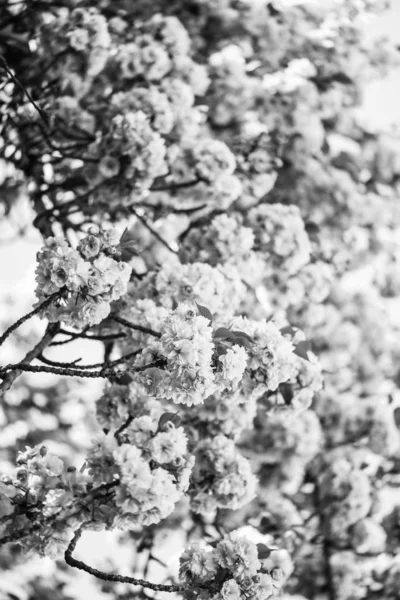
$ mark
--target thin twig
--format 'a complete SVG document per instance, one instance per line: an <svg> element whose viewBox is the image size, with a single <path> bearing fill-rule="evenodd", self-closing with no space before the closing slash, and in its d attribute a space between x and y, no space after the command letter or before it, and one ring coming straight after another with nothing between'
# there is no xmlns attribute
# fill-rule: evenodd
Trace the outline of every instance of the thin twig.
<svg viewBox="0 0 400 600"><path fill-rule="evenodd" d="M132 206L130 209L132 213L133 214L137 217L153 236L172 253L177 254L178 254L178 251L173 249L168 243L148 222L146 218L136 212L136 211Z"/></svg>
<svg viewBox="0 0 400 600"><path fill-rule="evenodd" d="M126 334L122 332L113 334L95 335L97 334L88 335L84 332L77 333L64 330L60 329L59 333L64 335L68 335L71 337L67 340L55 341L50 344L52 346L58 346L63 345L72 341L79 339L84 339L98 341L105 341L117 339L126 337Z"/></svg>
<svg viewBox="0 0 400 600"><path fill-rule="evenodd" d="M326 519L323 508L323 503L321 498L318 479L314 480L314 497L316 508L320 510L320 521L322 540L322 549L324 561L324 569L326 581L327 593L329 600L336 600L336 592L331 562L331 555L329 541L326 534Z"/></svg>
<svg viewBox="0 0 400 600"><path fill-rule="evenodd" d="M48 366L54 367L69 368L69 367L74 368L80 368L78 369L88 368L76 363L78 363L83 359L79 358L72 361L66 362L53 361L43 356L42 352L37 358L39 361ZM98 366L102 366L101 364Z"/></svg>
<svg viewBox="0 0 400 600"><path fill-rule="evenodd" d="M14 331L18 328L25 322L34 316L38 314L49 306L63 294L59 291L50 296L43 302L30 312L18 320L7 329L0 337L0 347L4 342L10 335Z"/></svg>
<svg viewBox="0 0 400 600"><path fill-rule="evenodd" d="M33 523L31 527L25 527L21 530L15 531L9 535L0 538L0 546L4 545L8 543L16 542L31 535L34 532L42 530L47 527L56 522L60 523L64 523L72 517L80 515L84 509L91 505L94 499L99 500L103 499L107 496L101 494L101 492L105 491L109 493L109 490L120 485L120 480L113 480L113 481L101 484L98 486L87 492L88 498L80 504L78 501L78 510L75 497L68 504L62 508L66 509L73 509L73 512L70 512L60 519L60 515L58 513L42 519L39 522ZM12 519L15 515L11 515Z"/></svg>
<svg viewBox="0 0 400 600"><path fill-rule="evenodd" d="M150 191L166 191L178 189L183 188L191 187L201 182L203 180L200 178L195 178L197 179L187 181L179 182L173 182L165 183L161 185L153 185L150 189Z"/></svg>
<svg viewBox="0 0 400 600"><path fill-rule="evenodd" d="M111 314L109 318L131 329L154 336L160 338L161 334L150 328L135 324L115 314Z"/></svg>
<svg viewBox="0 0 400 600"><path fill-rule="evenodd" d="M114 366L118 364L121 364L134 357L141 353L143 349L138 349L120 357L112 361L105 361L101 363L85 364L77 364L80 359L76 359L76 360L69 363L64 363L51 360L43 356L43 354L37 357L40 361L49 366L59 367L66 368L70 367L75 368L80 370L84 369L105 368Z"/></svg>
<svg viewBox="0 0 400 600"><path fill-rule="evenodd" d="M30 102L36 110L47 127L48 125L48 117L46 113L40 108L31 95L25 87L14 74L8 65L5 59L0 54L0 62L6 72L9 76L12 81L18 86L27 97Z"/></svg>
<svg viewBox="0 0 400 600"><path fill-rule="evenodd" d="M27 367L29 367L31 361L35 359L38 355L42 353L43 349L48 346L49 342L51 341L58 331L59 327L59 323L52 323L47 326L45 334L36 346L30 351L26 355L23 360ZM0 376L3 380L0 386L0 396L10 389L13 383L27 368L21 369L19 365L16 365L12 370L6 369L0 369Z"/></svg>
<svg viewBox="0 0 400 600"><path fill-rule="evenodd" d="M134 418L135 417L131 414L129 414L129 415L125 422L115 431L114 436L118 441L118 437L126 428L130 427L129 426L132 422Z"/></svg>

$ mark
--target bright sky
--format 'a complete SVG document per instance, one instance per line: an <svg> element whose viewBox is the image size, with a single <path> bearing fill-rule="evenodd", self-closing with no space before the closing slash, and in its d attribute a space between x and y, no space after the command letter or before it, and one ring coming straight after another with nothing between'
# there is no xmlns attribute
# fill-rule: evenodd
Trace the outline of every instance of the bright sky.
<svg viewBox="0 0 400 600"><path fill-rule="evenodd" d="M378 127L387 128L394 124L400 125L400 105L399 101L400 89L400 67L392 72L390 76L386 80L373 82L369 85L365 95L365 105L364 109L370 121ZM391 0L391 9L386 12L381 16L373 19L367 27L367 31L369 35L380 37L385 36L389 37L394 43L400 46L400 0Z"/></svg>

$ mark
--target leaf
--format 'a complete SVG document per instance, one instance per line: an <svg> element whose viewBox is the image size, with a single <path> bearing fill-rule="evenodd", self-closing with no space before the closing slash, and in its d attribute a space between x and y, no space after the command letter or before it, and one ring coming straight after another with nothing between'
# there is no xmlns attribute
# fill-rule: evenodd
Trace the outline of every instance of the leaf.
<svg viewBox="0 0 400 600"><path fill-rule="evenodd" d="M293 352L300 357L308 361L310 361L309 356L308 358L308 353L311 349L310 343L307 341L303 341L298 343Z"/></svg>
<svg viewBox="0 0 400 600"><path fill-rule="evenodd" d="M136 244L136 237L137 237L135 233L126 227L123 233L120 238L117 248L125 248L129 246L132 246Z"/></svg>
<svg viewBox="0 0 400 600"><path fill-rule="evenodd" d="M222 327L217 329L214 333L214 338L218 338L222 340L230 341L235 344L239 345L243 347L250 348L251 344L254 344L254 339L249 335L244 332L238 331L234 331L227 328Z"/></svg>
<svg viewBox="0 0 400 600"><path fill-rule="evenodd" d="M128 228L129 227L126 227L123 232L120 238L119 246L123 245L125 243L133 240L133 235Z"/></svg>
<svg viewBox="0 0 400 600"><path fill-rule="evenodd" d="M220 583L226 580L229 574L230 576L230 572L228 569L222 568L223 569L220 568L217 572L213 579L214 582Z"/></svg>
<svg viewBox="0 0 400 600"><path fill-rule="evenodd" d="M248 340L247 337L243 337L242 335L236 335L232 340L233 343L242 347L246 348L250 348L253 342Z"/></svg>
<svg viewBox="0 0 400 600"><path fill-rule="evenodd" d="M305 224L305 229L308 235L310 236L314 236L320 233L320 227L315 223L311 221L310 221L306 223Z"/></svg>
<svg viewBox="0 0 400 600"><path fill-rule="evenodd" d="M196 301L196 305L198 310L199 315L204 317L209 320L210 324L212 324L212 320L213 318L211 312L205 307L201 305L199 305Z"/></svg>
<svg viewBox="0 0 400 600"><path fill-rule="evenodd" d="M290 405L293 398L293 390L291 385L287 383L284 383L279 386L279 391L281 394L283 398L286 405Z"/></svg>
<svg viewBox="0 0 400 600"><path fill-rule="evenodd" d="M160 430L164 428L167 423L172 422L177 428L181 423L181 419L177 413L175 413L167 412L162 415L159 420L158 425L158 430Z"/></svg>
<svg viewBox="0 0 400 600"><path fill-rule="evenodd" d="M353 80L349 76L342 72L337 72L331 77L331 81L339 82L340 83L347 85L354 84Z"/></svg>
<svg viewBox="0 0 400 600"><path fill-rule="evenodd" d="M121 249L121 258L122 262L129 262L133 256L137 256L138 254L136 247L128 247L126 246Z"/></svg>
<svg viewBox="0 0 400 600"><path fill-rule="evenodd" d="M121 261L127 262L134 256L138 255L137 247L136 238L135 234L127 228L125 228L124 232L123 232L119 243L116 248L121 255Z"/></svg>
<svg viewBox="0 0 400 600"><path fill-rule="evenodd" d="M213 336L215 338L225 339L229 339L231 337L232 333L233 332L229 329L224 327L220 327L215 330Z"/></svg>
<svg viewBox="0 0 400 600"><path fill-rule="evenodd" d="M218 357L222 356L226 354L228 350L228 347L222 344L216 344L215 349L215 353Z"/></svg>
<svg viewBox="0 0 400 600"><path fill-rule="evenodd" d="M394 411L393 416L394 414L394 418L397 428L399 428L400 430L400 407L397 407Z"/></svg>
<svg viewBox="0 0 400 600"><path fill-rule="evenodd" d="M257 546L258 554L258 558L261 560L269 558L270 555L272 551L272 549L268 548L265 544L261 543L258 543Z"/></svg>
<svg viewBox="0 0 400 600"><path fill-rule="evenodd" d="M232 333L236 336L243 338L247 340L251 343L255 343L255 340L249 335L244 332L240 331L232 331Z"/></svg>

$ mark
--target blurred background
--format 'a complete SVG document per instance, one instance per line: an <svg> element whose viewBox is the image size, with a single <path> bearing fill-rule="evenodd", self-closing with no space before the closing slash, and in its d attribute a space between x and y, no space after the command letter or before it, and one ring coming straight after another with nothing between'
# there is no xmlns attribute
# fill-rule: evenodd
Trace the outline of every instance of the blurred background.
<svg viewBox="0 0 400 600"><path fill-rule="evenodd" d="M1 323L7 318L16 319L29 310L34 300L36 254L42 243L41 236L31 225L33 213L25 200L21 199L17 210L13 211L11 223L0 223L0 333L4 328ZM363 104L358 111L371 130L383 130L389 133L400 131L400 110L399 105L400 83L400 67L391 72L390 76L378 81L373 81L366 87ZM366 21L365 26L366 34L370 37L387 37L400 47L400 0L391 0L391 7L387 12L379 17ZM96 534L87 536L82 548L83 555L89 547L93 564L104 555L104 545ZM78 574L74 582L82 597L100 598L91 578ZM79 341L79 356L83 357L83 362L95 362L101 358L100 347L93 343ZM6 345L0 356L0 363L9 362L20 359L22 350ZM77 350L72 343L67 350L60 350L60 355L52 354L53 359L67 360L77 356ZM125 571L129 571L129 564L133 557L119 555L119 559ZM94 389L99 384L91 382L86 388L86 393L91 394L93 399L100 393ZM44 330L45 323L36 318L32 328ZM43 385L51 385L52 376L43 376ZM51 569L50 559L40 563L45 577L45 564ZM117 552L117 546L111 545L108 549L109 554ZM25 231L23 238L16 234L17 229ZM78 595L71 587L69 592L73 598ZM101 599L112 598L112 595L102 594ZM16 582L10 582L17 586L18 573L15 572ZM108 535L106 545L113 542ZM8 440L3 439L3 443L7 446ZM38 382L37 374L34 379Z"/></svg>
<svg viewBox="0 0 400 600"><path fill-rule="evenodd" d="M14 236L12 231L6 232L3 226L0 230L0 296L12 292L15 310L28 306L33 299L35 259L35 255L41 244L40 235L29 225L32 220L32 215L28 206L23 204L15 217L19 226L28 226L23 241ZM400 110L399 106L400 84L400 66L391 72L390 76L378 81L371 82L366 88L363 105L360 109L360 113L371 129L383 129L388 132L393 132L400 129ZM365 24L366 34L371 37L387 37L400 47L400 0L390 0L390 9L378 17L371 17Z"/></svg>

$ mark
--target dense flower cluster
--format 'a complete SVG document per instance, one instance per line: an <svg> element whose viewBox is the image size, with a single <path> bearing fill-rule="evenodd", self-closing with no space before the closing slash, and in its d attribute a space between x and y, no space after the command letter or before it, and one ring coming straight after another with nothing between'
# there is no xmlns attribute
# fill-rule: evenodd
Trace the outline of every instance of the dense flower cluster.
<svg viewBox="0 0 400 600"><path fill-rule="evenodd" d="M277 278L295 274L308 262L310 257L311 247L300 212L299 208L293 205L285 206L281 204L262 204L248 211L248 223L254 232L255 240L254 249L267 257L265 275L269 277L276 273Z"/></svg>
<svg viewBox="0 0 400 600"><path fill-rule="evenodd" d="M212 314L223 314L232 313L239 307L245 296L245 289L238 272L234 266L223 265L215 267L199 262L184 265L172 262L164 265L157 271L153 272L143 279L139 285L132 286L132 295L150 299L167 308L173 308L173 302L177 303L182 302L192 304L194 308L197 303L206 306Z"/></svg>
<svg viewBox="0 0 400 600"><path fill-rule="evenodd" d="M124 262L115 260L120 235L112 229L98 231L93 228L79 243L77 249L72 249L64 239L56 238L47 238L44 246L37 256L38 265L36 270L37 282L36 294L40 302L58 292L62 292L62 300L48 308L44 314L51 321L61 321L68 325L78 328L99 323L109 315L111 302L117 300L126 292L132 268Z"/></svg>
<svg viewBox="0 0 400 600"><path fill-rule="evenodd" d="M193 409L193 418L196 424L193 434L199 436L212 437L220 433L235 440L239 438L243 430L251 429L256 412L257 405L256 400L253 396L248 396L239 391L232 393L226 390L224 393L212 395L205 399L204 404L198 406L197 409ZM189 416L189 425L191 420Z"/></svg>
<svg viewBox="0 0 400 600"><path fill-rule="evenodd" d="M112 384L108 384L103 393L96 401L96 416L97 420L103 429L116 430L126 422L130 415L140 417L151 414L155 418L160 417L160 406L158 402L149 398L144 389L134 383L127 386Z"/></svg>
<svg viewBox="0 0 400 600"><path fill-rule="evenodd" d="M118 114L112 119L109 130L99 146L99 154L101 158L99 162L99 174L106 179L120 175L138 187L149 186L155 178L166 174L167 168L165 159L166 151L164 142L160 135L151 126L148 116L143 111L139 110L134 112L126 112L122 114ZM123 166L121 174L121 163Z"/></svg>
<svg viewBox="0 0 400 600"><path fill-rule="evenodd" d="M272 321L262 323L241 317L235 317L231 326L244 332L251 337L254 342L248 349L249 358L247 371L243 382L244 390L258 398L267 392L279 392L277 402L290 404L296 409L308 408L315 393L322 389L322 380L321 367L315 356L308 348L301 331L286 327L280 330Z"/></svg>
<svg viewBox="0 0 400 600"><path fill-rule="evenodd" d="M213 438L199 442L196 448L196 461L190 491L193 511L205 514L213 514L217 508L223 508L238 509L254 498L257 481L251 471L250 463L236 451L234 442L221 434Z"/></svg>
<svg viewBox="0 0 400 600"><path fill-rule="evenodd" d="M156 523L165 518L172 512L176 504L188 487L190 474L194 460L188 453L186 435L181 427L176 427L172 421L155 421L152 416L144 415L134 419L119 436L112 432L97 438L89 451L87 460L89 471L97 482L109 481L116 473L119 477L119 484L115 499L118 512L114 519L113 526L124 528L132 528L139 525L144 526Z"/></svg>
<svg viewBox="0 0 400 600"><path fill-rule="evenodd" d="M151 396L161 397L189 406L203 402L207 397L217 391L221 392L227 389L234 391L238 386L243 376L247 362L247 351L235 342L216 355L212 328L209 320L204 316L198 314L190 304L182 303L176 309L170 312L162 323L160 340L150 342L136 362L137 365L150 365L137 379Z"/></svg>
<svg viewBox="0 0 400 600"><path fill-rule="evenodd" d="M250 257L250 253L254 246L254 234L252 229L242 225L238 215L232 215L222 214L215 217L208 226L200 227L192 229L185 238L180 249L182 259L186 262L194 262L196 259L210 265L224 264L229 263L241 269L241 274L248 266L248 261Z"/></svg>
<svg viewBox="0 0 400 600"><path fill-rule="evenodd" d="M28 506L31 515L39 515L45 520L60 514L67 508L71 510L64 522L60 520L55 529L44 525L41 532L32 538L27 547L46 555L54 557L67 547L73 530L81 524L79 510L73 513L72 509L76 500L87 488L88 478L75 470L67 467L59 456L48 451L47 446L36 446L19 453L17 460L18 466L13 477L3 476L1 483L0 512L5 522L1 525L2 534L6 534L13 529L30 528L30 523L28 517L24 515L24 511Z"/></svg>
<svg viewBox="0 0 400 600"><path fill-rule="evenodd" d="M206 548L199 545L193 545L186 549L184 553L180 558L180 575L188 589L186 596L190 598L198 597L217 600L240 600L244 599L259 600L267 599L277 594L282 573L278 567L269 571L263 569L263 561L258 558L258 550L257 545L234 532L220 540L214 549ZM275 554L272 550L271 555Z"/></svg>
<svg viewBox="0 0 400 600"><path fill-rule="evenodd" d="M70 14L54 18L48 23L43 26L40 50L43 52L43 59L57 52L63 52L62 60L52 65L52 74L61 78L64 89L71 87L75 96L83 95L91 80L103 70L110 52L111 38L106 19L95 7L82 8L77 6Z"/></svg>

